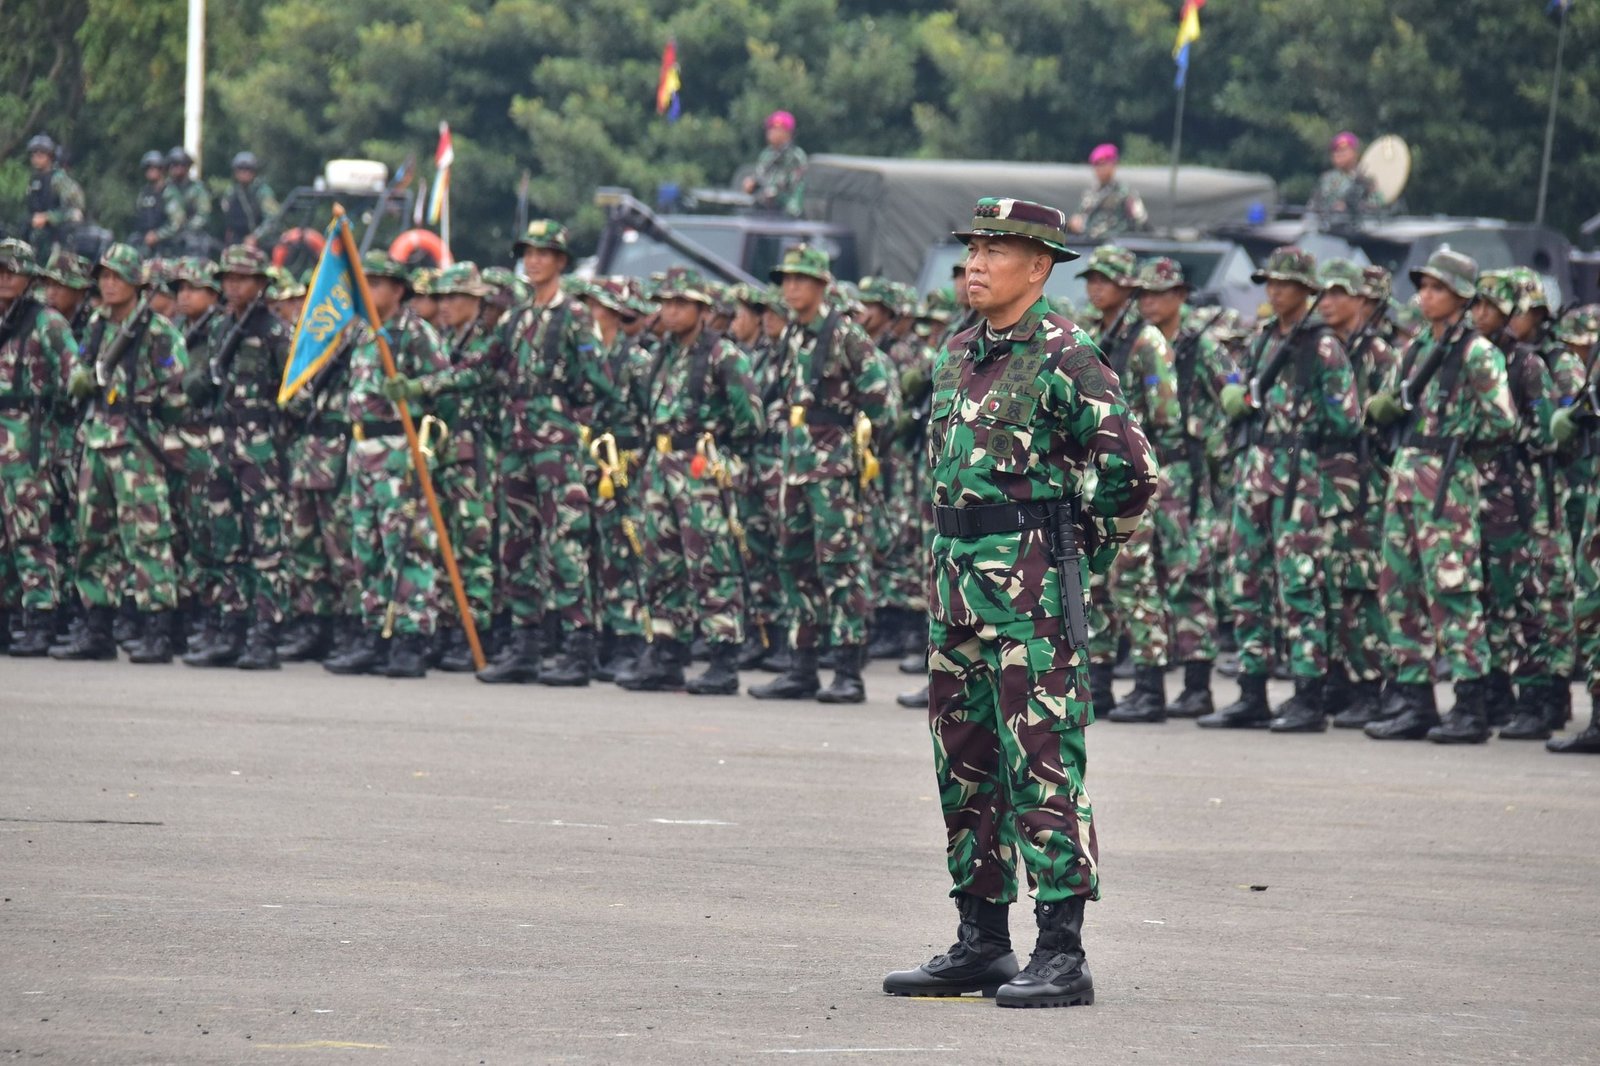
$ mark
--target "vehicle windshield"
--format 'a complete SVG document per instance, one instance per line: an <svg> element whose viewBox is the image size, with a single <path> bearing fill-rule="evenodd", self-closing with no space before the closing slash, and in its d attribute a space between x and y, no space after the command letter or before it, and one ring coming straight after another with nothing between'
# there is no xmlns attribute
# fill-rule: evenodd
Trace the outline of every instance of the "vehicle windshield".
<svg viewBox="0 0 1600 1066"><path fill-rule="evenodd" d="M677 266L695 267L694 263L677 250L635 230L630 229L623 232L610 273L621 276L645 278ZM729 226L684 224L673 227L682 235L714 254L735 263L742 257L743 231Z"/></svg>

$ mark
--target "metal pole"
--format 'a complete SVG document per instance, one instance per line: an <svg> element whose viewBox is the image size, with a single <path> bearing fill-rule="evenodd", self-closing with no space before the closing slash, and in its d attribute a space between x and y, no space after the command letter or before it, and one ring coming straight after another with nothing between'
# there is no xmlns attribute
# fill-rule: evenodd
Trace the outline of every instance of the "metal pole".
<svg viewBox="0 0 1600 1066"><path fill-rule="evenodd" d="M195 178L202 177L202 139L204 76L205 0L189 0L186 65L184 147L194 161L192 172Z"/></svg>
<svg viewBox="0 0 1600 1066"><path fill-rule="evenodd" d="M1563 5L1560 9L1557 51L1550 94L1550 101L1545 132L1535 223L1542 226L1545 218L1548 186L1558 105L1560 81L1563 63L1564 45L1569 15L1569 5Z"/></svg>
<svg viewBox="0 0 1600 1066"><path fill-rule="evenodd" d="M1181 149L1183 120L1187 88L1187 76L1179 87L1175 115L1169 182L1169 212L1167 228L1169 232L1176 230L1177 208L1177 191L1179 164Z"/></svg>

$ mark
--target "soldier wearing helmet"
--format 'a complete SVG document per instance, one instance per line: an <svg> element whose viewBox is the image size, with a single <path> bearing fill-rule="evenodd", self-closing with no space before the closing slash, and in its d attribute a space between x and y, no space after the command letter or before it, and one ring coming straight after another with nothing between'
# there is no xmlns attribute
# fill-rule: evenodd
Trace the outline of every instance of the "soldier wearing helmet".
<svg viewBox="0 0 1600 1066"><path fill-rule="evenodd" d="M243 244L249 247L261 247L271 244L271 234L275 226L280 204L271 187L259 175L259 161L252 151L241 151L232 158L232 182L218 203L223 225L223 241L225 245Z"/></svg>
<svg viewBox="0 0 1600 1066"><path fill-rule="evenodd" d="M193 158L182 146L171 148L166 157L168 181L165 190L167 201L167 221L157 232L157 246L163 254L174 256L205 253L207 241L205 234L211 211L211 199L203 184L192 176Z"/></svg>
<svg viewBox="0 0 1600 1066"><path fill-rule="evenodd" d="M31 170L25 199L28 223L28 240L39 260L47 259L58 244L64 244L76 226L83 222L85 215L85 202L81 187L59 166L57 145L48 135L40 133L30 139L26 148Z"/></svg>

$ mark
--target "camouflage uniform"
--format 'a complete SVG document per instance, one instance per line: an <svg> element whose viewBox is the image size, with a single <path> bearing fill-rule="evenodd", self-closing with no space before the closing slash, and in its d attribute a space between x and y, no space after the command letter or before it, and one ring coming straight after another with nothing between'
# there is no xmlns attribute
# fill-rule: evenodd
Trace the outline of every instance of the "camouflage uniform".
<svg viewBox="0 0 1600 1066"><path fill-rule="evenodd" d="M191 177L188 172L176 179L169 177L172 166L193 162L181 148L175 148L168 155L169 179L163 191L167 201L168 222L157 230L158 248L164 255L184 255L197 253L206 243L212 205L210 195L202 182Z"/></svg>
<svg viewBox="0 0 1600 1066"><path fill-rule="evenodd" d="M1600 492L1581 493L1584 505L1584 520L1576 554L1576 594L1574 602L1574 618L1579 669L1590 696L1591 709L1589 725L1580 733L1547 741L1546 748L1552 752L1600 753ZM1586 437L1600 432L1592 399L1583 411Z"/></svg>
<svg viewBox="0 0 1600 1066"><path fill-rule="evenodd" d="M59 578L57 629L62 630L64 621L73 617L80 603L74 580L74 566L77 556L75 537L77 509L76 489L79 461L76 437L80 416L86 404L62 391L51 413L53 427L50 468L53 481L54 508L50 522ZM45 279L81 293L82 298L68 326L69 349L63 361L62 372L65 378L79 363L79 348L87 333L88 323L94 308L86 293L94 284L91 277L93 266L90 261L59 247L40 273Z"/></svg>
<svg viewBox="0 0 1600 1066"><path fill-rule="evenodd" d="M1077 211L1083 222L1083 234L1088 238L1097 240L1120 234L1141 232L1149 228L1148 213L1140 195L1121 180L1114 178L1085 192Z"/></svg>
<svg viewBox="0 0 1600 1066"><path fill-rule="evenodd" d="M1551 365L1562 406L1569 407L1580 402L1591 384L1600 380L1586 363L1600 342L1600 305L1586 305L1568 310L1552 329L1552 336L1565 350ZM1574 539L1575 550L1585 528L1590 486L1600 483L1600 442L1591 442L1591 433L1585 432L1581 437L1575 434L1558 455L1558 477L1568 528Z"/></svg>
<svg viewBox="0 0 1600 1066"><path fill-rule="evenodd" d="M768 146L760 153L751 176L756 186L755 195L759 204L789 215L799 216L802 211L807 154L792 141L779 148Z"/></svg>
<svg viewBox="0 0 1600 1066"><path fill-rule="evenodd" d="M740 495L740 509L748 551L746 563L747 615L751 627L765 650L785 638L783 587L778 565L779 549L778 513L783 481L782 442L787 426L786 420L774 418L774 412L781 412L778 351L763 331L762 338L747 350L757 402L761 405L761 433L750 445L745 489ZM769 292L752 287L741 292L740 299L758 310L782 309L782 301Z"/></svg>
<svg viewBox="0 0 1600 1066"><path fill-rule="evenodd" d="M214 469L211 441L212 420L205 409L192 404L185 408L183 420L169 426L162 444L171 461L167 468L169 505L173 521L174 556L178 567L180 604L187 608L202 608L214 612L220 608L224 564L213 541L209 491ZM182 317L173 321L184 337L186 349L195 361L204 357L211 330L224 311L215 305L195 321ZM174 276L179 284L205 286L221 295L213 264L198 259L181 261Z"/></svg>
<svg viewBox="0 0 1600 1066"><path fill-rule="evenodd" d="M85 218L86 206L82 190L76 181L59 166L53 164L45 171L30 170L25 199L30 244L37 256L50 257L58 245L64 245ZM30 142L30 153L40 140L48 144L49 154L55 156L55 145L46 138L36 137ZM44 215L44 224L36 229L32 224L34 214Z"/></svg>
<svg viewBox="0 0 1600 1066"><path fill-rule="evenodd" d="M1345 171L1335 168L1322 173L1308 204L1308 211L1324 223L1350 223L1385 212L1386 205L1371 179L1359 170Z"/></svg>

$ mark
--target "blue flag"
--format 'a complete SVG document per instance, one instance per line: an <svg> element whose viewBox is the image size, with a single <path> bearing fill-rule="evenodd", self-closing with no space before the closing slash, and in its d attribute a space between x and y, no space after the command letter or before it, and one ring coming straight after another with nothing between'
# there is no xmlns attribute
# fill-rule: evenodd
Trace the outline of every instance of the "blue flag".
<svg viewBox="0 0 1600 1066"><path fill-rule="evenodd" d="M302 312L296 327L277 402L282 405L318 373L335 352L344 329L355 319L371 320L373 316L363 303L357 273L360 269L347 219L340 215L330 224L322 253L309 285Z"/></svg>

